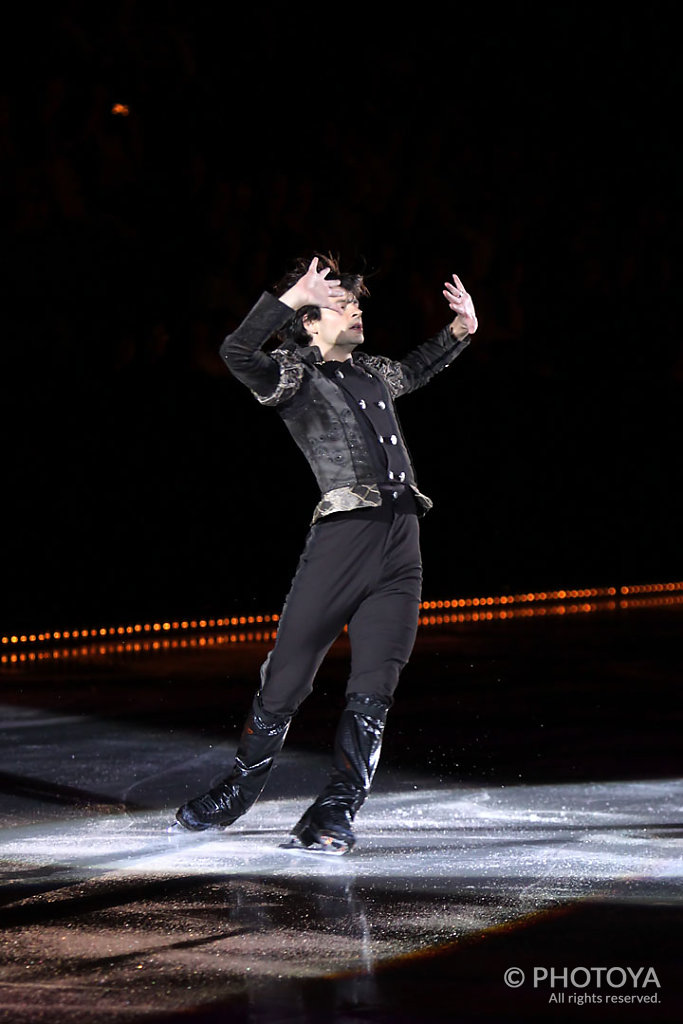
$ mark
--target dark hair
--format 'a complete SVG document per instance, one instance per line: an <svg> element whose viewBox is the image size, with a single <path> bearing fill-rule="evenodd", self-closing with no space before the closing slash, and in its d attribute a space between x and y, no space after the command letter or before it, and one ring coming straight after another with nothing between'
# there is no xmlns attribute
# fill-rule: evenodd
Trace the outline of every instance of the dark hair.
<svg viewBox="0 0 683 1024"><path fill-rule="evenodd" d="M339 258L329 254L314 253L312 257L301 257L296 260L289 271L278 281L273 290L276 296L282 295L298 281L307 271L313 257L317 257L319 270L330 268L329 278L340 281L340 286L357 298L370 294L361 273L343 273L339 265ZM295 315L278 333L278 337L285 346L308 345L311 338L304 326L304 319L315 321L320 319L320 306L308 305L296 311Z"/></svg>

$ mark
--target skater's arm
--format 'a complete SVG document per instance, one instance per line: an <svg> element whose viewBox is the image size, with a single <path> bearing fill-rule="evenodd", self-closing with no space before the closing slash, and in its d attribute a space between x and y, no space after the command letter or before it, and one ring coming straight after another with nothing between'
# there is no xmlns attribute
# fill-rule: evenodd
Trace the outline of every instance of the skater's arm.
<svg viewBox="0 0 683 1024"><path fill-rule="evenodd" d="M261 350L270 337L286 324L293 315L293 309L265 291L258 301L235 331L227 336L221 345L220 354L233 375L258 395L266 396L273 392L278 385L280 374L280 364L271 356Z"/></svg>
<svg viewBox="0 0 683 1024"><path fill-rule="evenodd" d="M400 393L404 394L424 385L437 373L448 366L469 344L471 336L477 331L478 323L471 296L467 293L459 278L454 274L452 284L446 281L443 293L450 308L456 315L453 321L434 337L409 353L400 363L405 384Z"/></svg>

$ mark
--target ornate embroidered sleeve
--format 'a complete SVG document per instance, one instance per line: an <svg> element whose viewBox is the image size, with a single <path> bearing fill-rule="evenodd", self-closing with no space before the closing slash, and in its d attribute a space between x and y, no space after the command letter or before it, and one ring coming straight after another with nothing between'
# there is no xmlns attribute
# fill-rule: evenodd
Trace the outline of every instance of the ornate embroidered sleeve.
<svg viewBox="0 0 683 1024"><path fill-rule="evenodd" d="M390 393L394 398L404 393L406 389L406 380L402 364L387 357L362 353L358 358L358 362L362 365L366 365L383 379Z"/></svg>
<svg viewBox="0 0 683 1024"><path fill-rule="evenodd" d="M272 407L282 404L294 395L301 385L303 377L303 365L300 359L290 352L282 349L275 349L269 354L279 366L279 378L275 387L269 394L264 395L251 388L252 392L261 404Z"/></svg>

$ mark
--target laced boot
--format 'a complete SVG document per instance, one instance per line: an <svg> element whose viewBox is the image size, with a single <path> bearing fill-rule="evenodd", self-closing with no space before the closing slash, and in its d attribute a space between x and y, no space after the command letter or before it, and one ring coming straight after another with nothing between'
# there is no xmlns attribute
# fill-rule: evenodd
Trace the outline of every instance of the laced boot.
<svg viewBox="0 0 683 1024"><path fill-rule="evenodd" d="M340 855L349 852L356 843L352 827L354 817L368 795L379 760L385 722L391 701L368 694L349 694L335 737L334 758L329 783L292 830L290 846Z"/></svg>
<svg viewBox="0 0 683 1024"><path fill-rule="evenodd" d="M179 808L176 814L176 821L188 830L199 831L210 829L222 829L230 825L251 808L263 791L277 755L284 744L291 718L273 715L265 711L257 693L242 732L232 771L227 777L205 794L193 799Z"/></svg>

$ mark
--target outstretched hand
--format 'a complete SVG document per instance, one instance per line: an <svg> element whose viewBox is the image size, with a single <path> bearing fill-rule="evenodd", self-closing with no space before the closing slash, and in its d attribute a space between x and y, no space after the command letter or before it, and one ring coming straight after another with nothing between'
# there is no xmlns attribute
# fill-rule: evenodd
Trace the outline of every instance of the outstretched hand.
<svg viewBox="0 0 683 1024"><path fill-rule="evenodd" d="M314 257L311 262L305 274L286 292L279 299L294 309L299 309L307 305L312 305L325 308L338 309L338 302L347 294L340 286L340 280L328 280L329 267L318 271L318 257Z"/></svg>
<svg viewBox="0 0 683 1024"><path fill-rule="evenodd" d="M450 326L453 334L474 334L478 326L478 322L472 299L465 289L457 274L453 274L453 283L445 282L443 294L451 310L456 313L456 317Z"/></svg>

